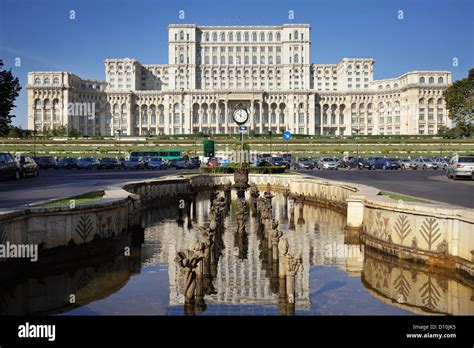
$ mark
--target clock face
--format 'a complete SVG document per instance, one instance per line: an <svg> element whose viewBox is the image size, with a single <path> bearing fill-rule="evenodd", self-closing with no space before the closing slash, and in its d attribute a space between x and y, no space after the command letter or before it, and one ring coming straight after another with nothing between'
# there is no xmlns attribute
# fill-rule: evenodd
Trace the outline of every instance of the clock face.
<svg viewBox="0 0 474 348"><path fill-rule="evenodd" d="M238 109L236 109L233 114L234 121L239 124L243 124L243 123L247 122L248 118L248 113L246 109L240 108Z"/></svg>

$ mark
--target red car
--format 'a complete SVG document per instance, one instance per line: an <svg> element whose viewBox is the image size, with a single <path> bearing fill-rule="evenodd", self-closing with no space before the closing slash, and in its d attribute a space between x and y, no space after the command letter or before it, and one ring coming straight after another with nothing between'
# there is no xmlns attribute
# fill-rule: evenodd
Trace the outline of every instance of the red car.
<svg viewBox="0 0 474 348"><path fill-rule="evenodd" d="M208 166L216 166L216 167L220 166L220 164L217 158L210 158L207 163Z"/></svg>

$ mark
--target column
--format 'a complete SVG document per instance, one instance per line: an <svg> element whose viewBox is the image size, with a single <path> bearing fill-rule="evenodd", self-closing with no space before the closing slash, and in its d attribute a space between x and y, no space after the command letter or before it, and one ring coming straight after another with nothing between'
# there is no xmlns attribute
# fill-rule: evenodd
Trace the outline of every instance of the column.
<svg viewBox="0 0 474 348"><path fill-rule="evenodd" d="M228 122L228 99L226 99L224 104L225 106L225 117L224 121L225 127L225 132L227 135L229 131Z"/></svg>

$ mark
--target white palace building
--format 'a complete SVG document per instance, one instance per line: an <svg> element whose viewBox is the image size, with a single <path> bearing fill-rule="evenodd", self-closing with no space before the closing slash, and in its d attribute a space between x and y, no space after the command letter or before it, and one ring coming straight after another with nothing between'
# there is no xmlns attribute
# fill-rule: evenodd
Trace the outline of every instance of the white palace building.
<svg viewBox="0 0 474 348"><path fill-rule="evenodd" d="M320 135L360 135L436 134L439 127L449 125L443 92L452 82L451 71L411 71L393 79L373 80L375 60L371 58L345 58L336 64L312 64L310 56L310 24L286 24L279 26L202 26L182 24L171 24L168 29L168 64L144 64L129 58L105 60L105 81L84 79L70 72L56 71L38 71L28 73L28 127L39 131L65 126L79 130L82 135L121 135L142 136L198 133L217 134L238 132L238 126L233 122L232 113L238 103L249 110L250 116L247 125L251 132L260 133L290 131L295 134Z"/></svg>

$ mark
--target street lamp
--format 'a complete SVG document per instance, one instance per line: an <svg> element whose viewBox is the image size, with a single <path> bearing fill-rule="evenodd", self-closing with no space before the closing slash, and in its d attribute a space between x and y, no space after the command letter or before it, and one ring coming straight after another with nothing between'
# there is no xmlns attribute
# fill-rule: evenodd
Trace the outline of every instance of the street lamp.
<svg viewBox="0 0 474 348"><path fill-rule="evenodd" d="M119 154L119 158L123 157L121 155L120 139L121 131L120 129L118 130L116 130L116 132L118 136L118 144Z"/></svg>
<svg viewBox="0 0 474 348"><path fill-rule="evenodd" d="M360 132L360 128L356 128L355 130L356 134L356 145L357 157L359 157L359 143L357 142L359 133Z"/></svg>
<svg viewBox="0 0 474 348"><path fill-rule="evenodd" d="M35 125L33 130L34 142L34 155L36 158L36 127Z"/></svg>
<svg viewBox="0 0 474 348"><path fill-rule="evenodd" d="M267 132L269 133L270 143L270 156L272 156L272 131L271 129Z"/></svg>

